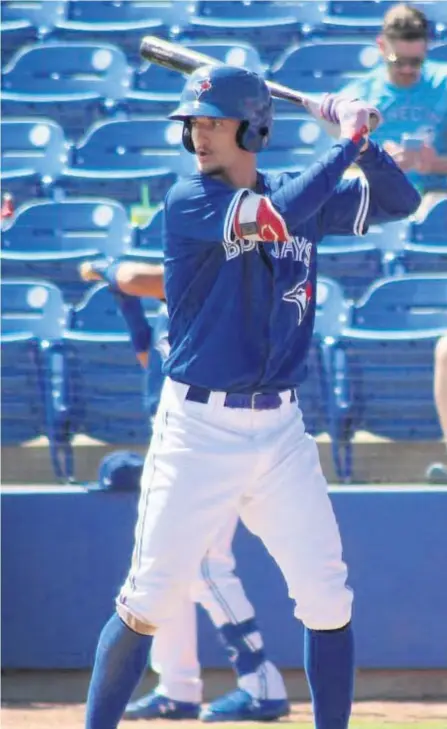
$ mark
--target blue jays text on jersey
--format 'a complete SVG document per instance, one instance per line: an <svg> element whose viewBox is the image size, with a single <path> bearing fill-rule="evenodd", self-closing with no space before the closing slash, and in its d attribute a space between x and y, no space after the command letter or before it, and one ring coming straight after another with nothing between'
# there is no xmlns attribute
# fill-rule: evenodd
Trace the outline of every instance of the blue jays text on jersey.
<svg viewBox="0 0 447 729"><path fill-rule="evenodd" d="M170 322L169 339L170 353L164 367L165 374L177 381L218 391L245 393L281 391L297 387L305 376L305 364L314 326L317 265L317 243L327 234L362 235L370 224L404 217L414 210L419 200L417 193L388 155L371 142L362 164L366 177L340 181L330 194L322 194L323 202L318 206L315 202L315 186L307 185L301 199L293 200L295 225L287 227L292 238L289 242L272 244L236 239L233 233L234 216L245 190L236 190L223 182L203 174L197 174L176 183L166 197L164 228L165 286ZM258 174L256 192L270 197L273 202L284 192L283 208L289 204L286 194L298 174ZM338 143L312 171L310 182L324 188L330 175L330 167L344 143Z"/></svg>

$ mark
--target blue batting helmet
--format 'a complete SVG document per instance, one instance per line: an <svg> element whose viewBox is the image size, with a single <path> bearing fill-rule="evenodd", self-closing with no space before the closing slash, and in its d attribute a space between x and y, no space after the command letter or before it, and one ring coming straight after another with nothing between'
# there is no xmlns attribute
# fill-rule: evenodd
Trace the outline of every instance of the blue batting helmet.
<svg viewBox="0 0 447 729"><path fill-rule="evenodd" d="M237 142L241 148L254 153L259 152L267 145L273 122L272 103L270 92L264 80L258 74L239 67L222 65L220 66L205 66L198 69L189 77L183 90L178 108L170 114L169 118L184 121L183 136L183 144L188 151L194 152L188 120L192 117L202 116L214 118L230 118L242 121L237 136Z"/></svg>

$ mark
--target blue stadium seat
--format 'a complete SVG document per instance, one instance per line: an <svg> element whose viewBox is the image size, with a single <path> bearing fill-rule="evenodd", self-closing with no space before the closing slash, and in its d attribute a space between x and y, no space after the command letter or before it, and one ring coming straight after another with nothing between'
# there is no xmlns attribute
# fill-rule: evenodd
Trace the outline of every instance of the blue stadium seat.
<svg viewBox="0 0 447 729"><path fill-rule="evenodd" d="M433 61L447 63L447 43L441 43L434 45L429 49L428 54L428 58Z"/></svg>
<svg viewBox="0 0 447 729"><path fill-rule="evenodd" d="M430 210L424 219L420 221L414 221L409 224L402 254L403 263L406 270L411 273L434 272L447 273L447 198L436 203Z"/></svg>
<svg viewBox="0 0 447 729"><path fill-rule="evenodd" d="M326 35L336 35L346 37L351 35L358 36L359 34L368 35L372 37L379 32L382 26L383 16L391 6L397 4L391 0L357 0L353 3L352 0L331 0L327 3L326 12L323 19L323 25L322 32Z"/></svg>
<svg viewBox="0 0 447 729"><path fill-rule="evenodd" d="M125 323L117 307L113 295L106 285L100 284L90 291L79 305L71 310L63 339L68 370L70 397L70 412L71 434L82 433L108 443L121 444L148 444L151 433L149 420L145 408L146 375L137 362L130 342ZM155 300L147 298L144 302L150 323L154 321L160 304Z"/></svg>
<svg viewBox="0 0 447 729"><path fill-rule="evenodd" d="M130 85L131 71L124 53L116 47L104 44L48 42L44 44L29 46L20 50L2 72L2 107L4 116L45 116L53 119L63 127L66 136L72 139L80 136L88 126L103 116L113 113L119 101L125 97Z"/></svg>
<svg viewBox="0 0 447 729"><path fill-rule="evenodd" d="M239 2L234 0L206 0L198 3L182 39L196 40L225 39L235 38L240 41L248 42L257 48L264 62L268 62L287 46L300 40L304 32L311 32L311 28L320 21L321 15L319 3L299 2L292 0L277 2L273 0Z"/></svg>
<svg viewBox="0 0 447 729"><path fill-rule="evenodd" d="M47 436L49 440L50 454L55 475L60 479L68 478L72 470L70 453L67 446L66 431L67 402L59 354L56 347L52 352L50 344L56 344L61 337L66 316L61 293L55 286L43 281L18 281L1 282L1 304L2 350L1 366L2 388L2 445L19 445L41 436Z"/></svg>
<svg viewBox="0 0 447 729"><path fill-rule="evenodd" d="M441 432L433 400L433 351L437 340L447 330L447 274L431 275L427 274L388 278L377 281L358 304L352 308L352 324L343 330L336 345L340 361L338 371L340 382L347 379L351 390L353 416L350 437L358 430L365 430L379 436L396 440L423 440L440 438Z"/></svg>
<svg viewBox="0 0 447 729"><path fill-rule="evenodd" d="M26 200L51 193L55 182L59 177L69 157L69 146L65 138L62 128L56 123L48 119L40 118L28 119L9 119L1 122L1 134L2 138L1 153L2 168L1 179L3 191L11 193L14 197L15 205L19 205Z"/></svg>
<svg viewBox="0 0 447 729"><path fill-rule="evenodd" d="M178 102L186 78L179 73L157 65L146 63L137 70L134 77L133 87L127 95L126 106L129 114L161 115L166 116L174 109ZM236 41L232 43L227 41L202 42L184 42L187 47L215 58L224 63L243 66L260 73L264 70L257 50L252 45Z"/></svg>
<svg viewBox="0 0 447 729"><path fill-rule="evenodd" d="M278 172L305 170L324 149L328 138L319 125L311 116L305 114L291 117L278 117L274 119L272 135L267 148L260 153L259 160L259 169Z"/></svg>
<svg viewBox="0 0 447 729"><path fill-rule="evenodd" d="M141 2L141 0L91 0L85 1L69 0L66 15L57 25L56 32L59 40L84 40L108 42L121 47L131 62L139 63L139 47L141 39L144 35L151 34L166 38L170 32L170 27L174 25L180 30L188 16L188 3L183 0L166 0L162 2Z"/></svg>
<svg viewBox="0 0 447 729"><path fill-rule="evenodd" d="M176 179L181 139L181 127L178 123L151 117L140 117L127 119L111 120L95 124L74 148L72 166L64 170L60 185L67 195L93 195L114 198L125 204L140 202L142 185L148 185L151 204L163 202L168 190Z"/></svg>
<svg viewBox="0 0 447 729"><path fill-rule="evenodd" d="M326 433L330 434L334 469L340 481L345 480L345 472L350 470L351 448L346 434L350 420L350 400L345 390L345 385L336 379L336 370L333 360L334 343L342 330L349 322L350 308L338 283L325 277L317 278L315 330L307 364L308 376L298 389L298 401L303 413L306 430L312 434Z"/></svg>
<svg viewBox="0 0 447 729"><path fill-rule="evenodd" d="M374 281L383 275L382 252L372 237L359 238L352 236L326 236L318 246L318 270L321 275L337 280L342 287L346 298L357 300Z"/></svg>
<svg viewBox="0 0 447 729"><path fill-rule="evenodd" d="M107 199L80 199L55 202L49 201L27 204L20 208L9 226L3 230L1 258L3 278L36 278L49 280L60 288L67 303L77 302L89 286L79 279L78 266L84 260L120 255L131 242L131 229L124 208L115 201Z"/></svg>
<svg viewBox="0 0 447 729"><path fill-rule="evenodd" d="M38 40L45 40L52 32L57 22L63 18L66 10L67 0L2 0L1 5L1 57L3 66L21 45Z"/></svg>
<svg viewBox="0 0 447 729"><path fill-rule="evenodd" d="M319 93L335 91L339 90L355 78L371 69L378 61L378 48L372 44L357 42L331 42L322 40L314 43L291 47L282 54L272 66L268 76L271 80L290 87L299 89L304 92ZM290 112L290 102L278 102L274 103L278 112Z"/></svg>
<svg viewBox="0 0 447 729"><path fill-rule="evenodd" d="M150 262L162 262L164 256L162 242L162 231L163 209L159 209L154 215L147 225L143 227L136 227L134 230L134 239L132 248L128 252L128 257L140 260L144 259Z"/></svg>

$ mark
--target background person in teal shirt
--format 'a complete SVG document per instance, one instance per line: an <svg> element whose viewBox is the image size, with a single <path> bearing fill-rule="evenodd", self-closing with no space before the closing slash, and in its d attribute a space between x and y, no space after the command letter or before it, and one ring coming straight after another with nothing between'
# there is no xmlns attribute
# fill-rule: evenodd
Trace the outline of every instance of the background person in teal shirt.
<svg viewBox="0 0 447 729"><path fill-rule="evenodd" d="M364 77L346 87L343 92L365 100L379 108L383 116L383 123L374 135L375 140L387 150L422 194L435 191L447 193L447 64L426 61L429 36L428 18L418 9L404 3L392 7L384 17L382 32L377 41L383 61Z"/></svg>

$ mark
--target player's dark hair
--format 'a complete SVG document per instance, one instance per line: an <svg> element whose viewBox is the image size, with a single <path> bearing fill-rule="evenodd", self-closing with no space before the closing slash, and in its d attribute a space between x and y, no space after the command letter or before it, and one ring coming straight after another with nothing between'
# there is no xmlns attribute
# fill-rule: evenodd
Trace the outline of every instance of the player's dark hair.
<svg viewBox="0 0 447 729"><path fill-rule="evenodd" d="M428 40L429 34L429 26L428 21L424 13L419 9L403 3L400 3L390 8L384 17L383 26L383 35L390 40L401 40L405 41L420 40Z"/></svg>

